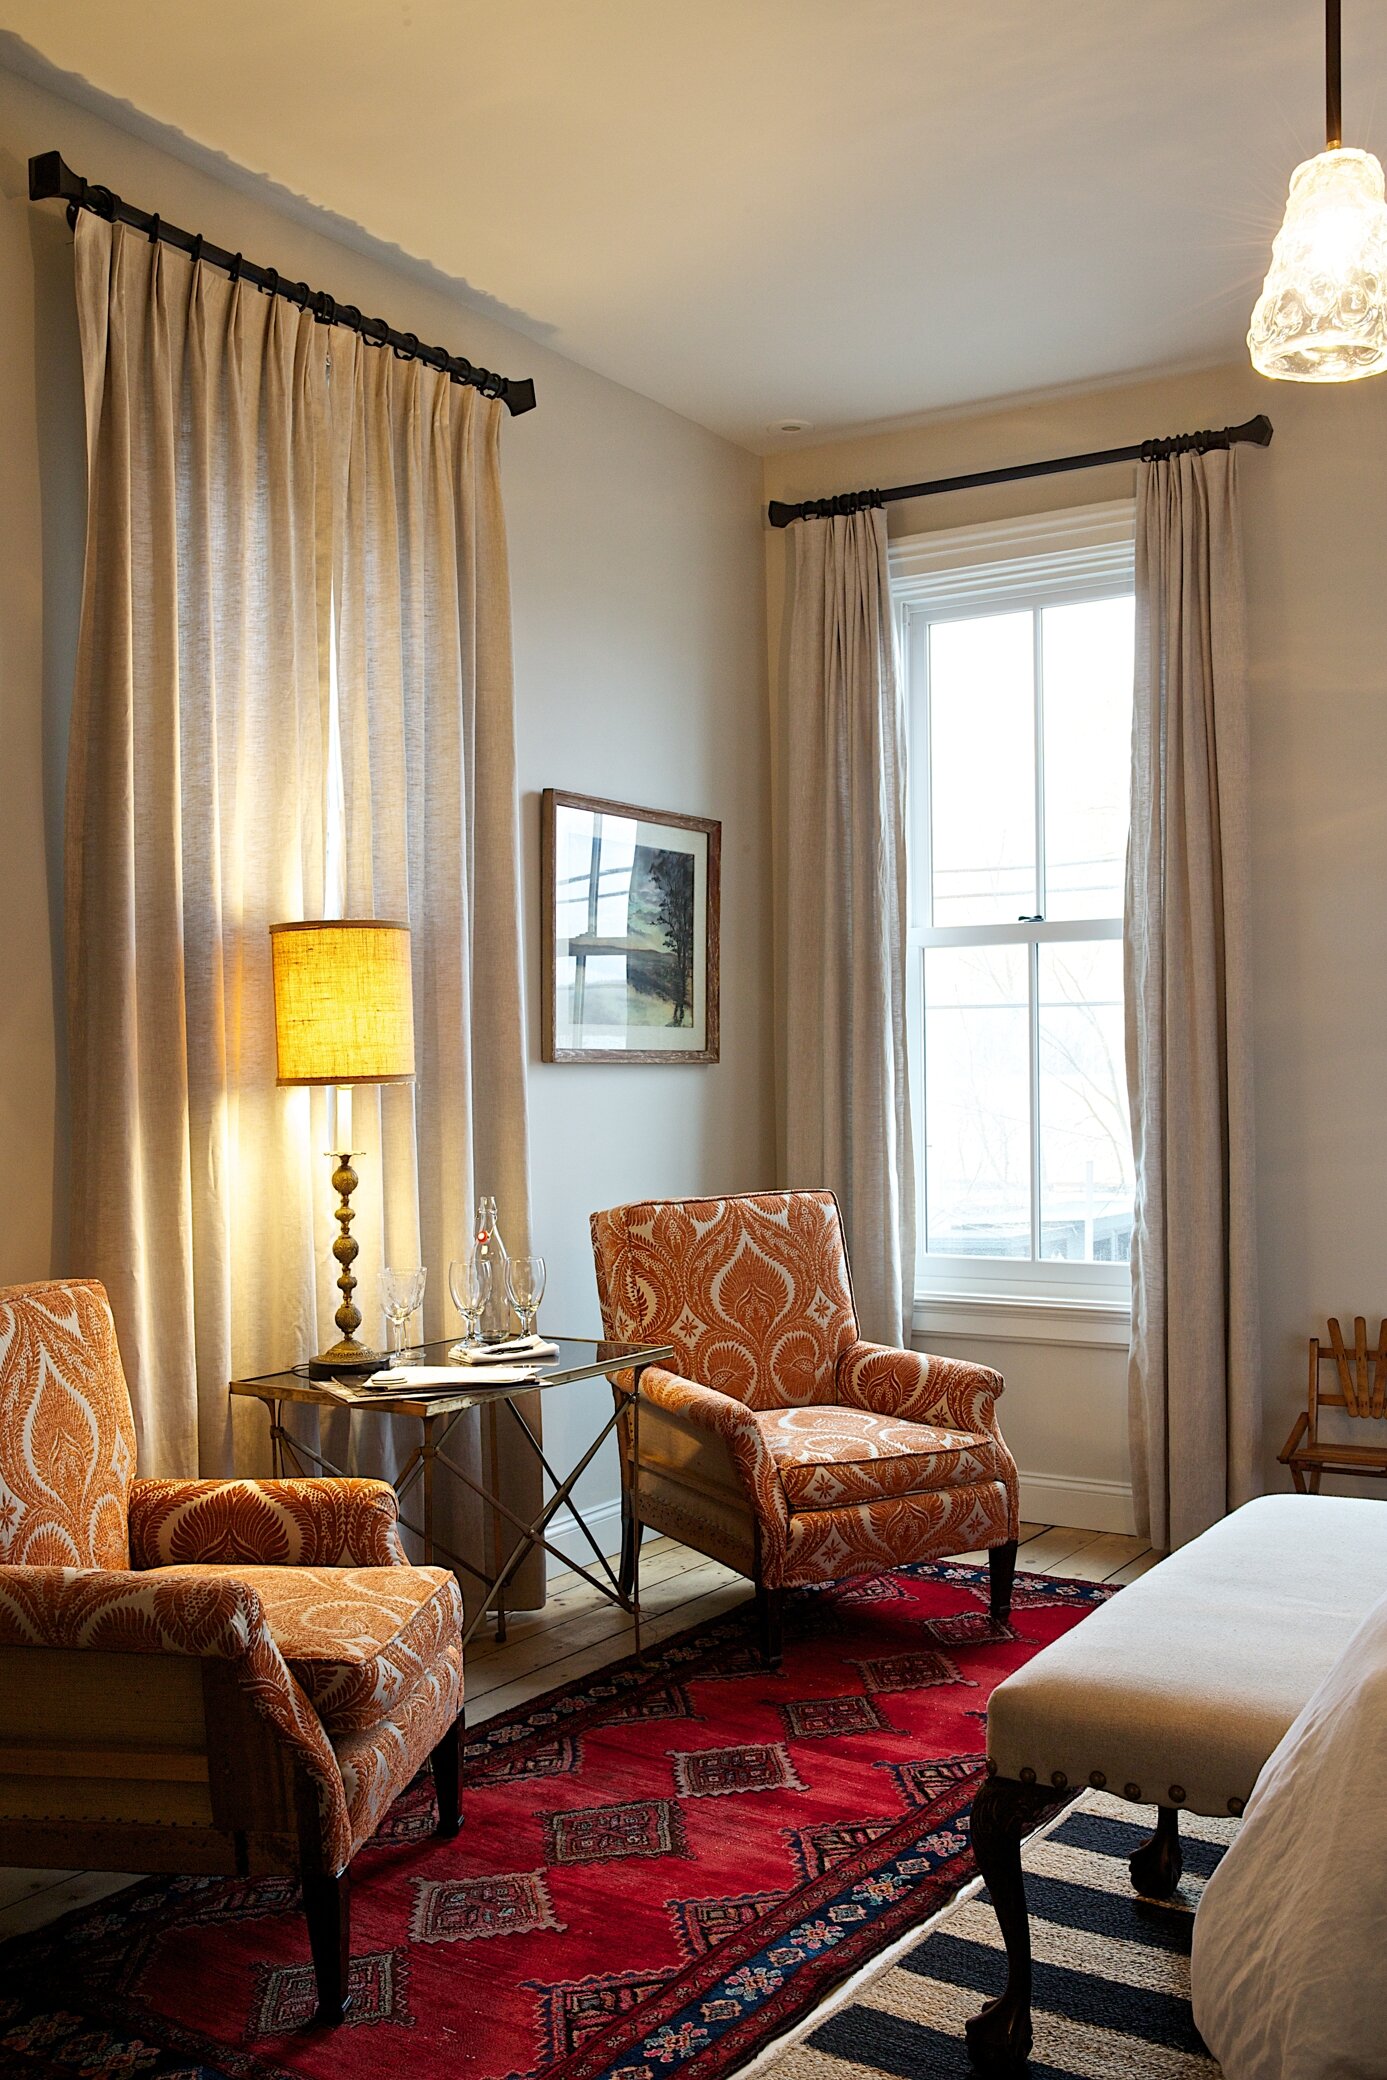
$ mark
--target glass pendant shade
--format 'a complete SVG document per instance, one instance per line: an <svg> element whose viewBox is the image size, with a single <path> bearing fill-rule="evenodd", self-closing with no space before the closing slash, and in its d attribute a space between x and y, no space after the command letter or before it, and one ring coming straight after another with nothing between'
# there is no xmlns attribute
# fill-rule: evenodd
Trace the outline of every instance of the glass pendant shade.
<svg viewBox="0 0 1387 2080"><path fill-rule="evenodd" d="M1373 154L1354 148L1332 148L1301 164L1293 173L1285 216L1273 245L1272 262L1252 317L1248 343L1254 368L1268 377L1308 382L1344 382L1387 370L1387 203L1382 166Z"/></svg>

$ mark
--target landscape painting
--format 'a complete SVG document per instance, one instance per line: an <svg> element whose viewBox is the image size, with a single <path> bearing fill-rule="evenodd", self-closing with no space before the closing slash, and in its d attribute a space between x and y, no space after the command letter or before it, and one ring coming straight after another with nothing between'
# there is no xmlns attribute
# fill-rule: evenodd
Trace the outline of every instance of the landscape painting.
<svg viewBox="0 0 1387 2080"><path fill-rule="evenodd" d="M706 1063L718 1060L718 936L720 825L714 821L545 790L542 821L545 938L543 1059L554 1061Z"/></svg>

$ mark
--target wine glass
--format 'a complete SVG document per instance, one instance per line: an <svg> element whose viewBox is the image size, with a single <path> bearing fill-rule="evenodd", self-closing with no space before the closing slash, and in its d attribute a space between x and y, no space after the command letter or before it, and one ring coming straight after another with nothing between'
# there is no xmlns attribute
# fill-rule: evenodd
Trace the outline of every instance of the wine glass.
<svg viewBox="0 0 1387 2080"><path fill-rule="evenodd" d="M450 1261L448 1273L449 1288L454 1304L463 1318L464 1332L462 1339L450 1348L449 1358L459 1358L474 1348L480 1342L480 1320L491 1294L493 1262L475 1247L466 1258Z"/></svg>
<svg viewBox="0 0 1387 2080"><path fill-rule="evenodd" d="M546 1284L546 1266L543 1256L532 1254L510 1256L507 1268L507 1292L510 1300L520 1314L522 1335L529 1336L535 1333L538 1308L543 1298Z"/></svg>
<svg viewBox="0 0 1387 2080"><path fill-rule="evenodd" d="M398 1359L404 1355L406 1348L405 1332L407 1324L423 1303L427 1273L426 1268L418 1266L384 1266L380 1273L380 1293L383 1310L392 1325L391 1356Z"/></svg>

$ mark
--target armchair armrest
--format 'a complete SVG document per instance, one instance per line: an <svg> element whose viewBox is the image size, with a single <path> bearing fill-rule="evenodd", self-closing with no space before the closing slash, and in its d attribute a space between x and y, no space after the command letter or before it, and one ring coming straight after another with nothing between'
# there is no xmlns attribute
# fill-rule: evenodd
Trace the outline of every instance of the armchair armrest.
<svg viewBox="0 0 1387 2080"><path fill-rule="evenodd" d="M398 1500L387 1482L361 1479L296 1478L283 1480L218 1480L136 1479L129 1499L130 1564L135 1570L190 1563L346 1566L408 1565L397 1531Z"/></svg>
<svg viewBox="0 0 1387 2080"><path fill-rule="evenodd" d="M334 1872L345 1866L352 1846L342 1775L325 1732L271 1636L258 1594L233 1576L165 1577L117 1571L0 1565L0 1647L77 1649L156 1656L181 1656L226 1663L241 1698L307 1779L316 1802L325 1868Z"/></svg>
<svg viewBox="0 0 1387 2080"><path fill-rule="evenodd" d="M765 1538L783 1543L789 1520L788 1505L776 1466L754 1411L734 1398L656 1366L642 1373L641 1398L692 1424L722 1436Z"/></svg>
<svg viewBox="0 0 1387 2080"><path fill-rule="evenodd" d="M840 1356L836 1372L840 1402L879 1414L962 1431L989 1433L999 1437L994 1406L1003 1391L1002 1375L971 1362L857 1341Z"/></svg>

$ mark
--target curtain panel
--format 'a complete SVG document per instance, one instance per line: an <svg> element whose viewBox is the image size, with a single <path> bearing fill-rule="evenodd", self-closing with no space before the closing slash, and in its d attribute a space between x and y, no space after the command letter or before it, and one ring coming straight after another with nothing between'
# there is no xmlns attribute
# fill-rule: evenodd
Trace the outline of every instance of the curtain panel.
<svg viewBox="0 0 1387 2080"><path fill-rule="evenodd" d="M329 681L327 603L320 580L331 537L324 458L327 331L288 304L190 263L184 255L82 211L74 233L88 440L88 513L83 602L70 740L66 825L66 947L72 1116L71 1265L110 1290L135 1409L142 1472L226 1474L265 1448L250 1422L235 1445L225 1382L313 1348L318 1320L313 1200L325 1181L309 1155L307 1099L277 1091L267 925L322 912Z"/></svg>
<svg viewBox="0 0 1387 2080"><path fill-rule="evenodd" d="M507 1249L529 1250L527 1116L509 586L499 468L501 404L422 365L376 351L351 334L334 342L330 395L335 496L334 586L343 760L344 897L347 914L405 917L412 925L417 1081L358 1096L376 1189L363 1205L363 1253L369 1262L428 1262L425 1329L433 1338L456 1332L446 1267L470 1251L479 1192L494 1193ZM445 1448L530 1521L540 1506L533 1458L512 1415L465 1416ZM492 1562L508 1552L514 1533L445 1481L439 1483L440 1537L468 1554L486 1537ZM530 1553L506 1594L511 1608L544 1602L543 1555ZM517 1405L538 1435L538 1395Z"/></svg>
<svg viewBox="0 0 1387 2080"><path fill-rule="evenodd" d="M412 925L418 1082L358 1095L360 1291L367 1335L380 1330L375 1269L391 1257L429 1264L428 1329L445 1333L447 1261L467 1251L477 1193L495 1191L511 1245L524 1247L528 1202L508 585L497 457L499 406L131 231L82 212L76 225L76 269L88 419L88 539L69 767L66 876L73 1127L72 1264L109 1285L131 1382L143 1472L225 1474L261 1463L266 1445L250 1409L234 1438L225 1383L320 1348L336 1301L323 1094L276 1089L268 926L276 920L347 913L399 917ZM482 1441L472 1421L449 1441L465 1471L499 1472L506 1502L528 1521L539 1505L534 1472ZM391 1461L384 1428L355 1420L356 1463L383 1471ZM474 1509L456 1529L475 1546L485 1530ZM543 1597L535 1568L509 1600Z"/></svg>
<svg viewBox="0 0 1387 2080"><path fill-rule="evenodd" d="M1136 540L1136 631L1132 798L1125 918L1128 1075L1136 1172L1130 1396L1133 1481L1139 1531L1160 1548L1181 1545L1258 1491L1261 1417L1257 1305L1249 958L1249 765L1243 593L1235 450L1181 454L1139 465Z"/></svg>
<svg viewBox="0 0 1387 2080"><path fill-rule="evenodd" d="M834 1189L841 1203L858 1312L865 1337L896 1346L909 1343L912 1324L915 1210L907 1066L906 995L905 727L894 647L884 511L879 507L795 524L788 678L782 725L786 801L785 994L782 1033L787 1186Z"/></svg>

